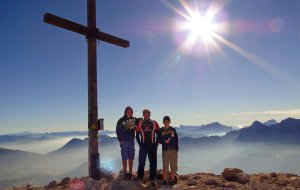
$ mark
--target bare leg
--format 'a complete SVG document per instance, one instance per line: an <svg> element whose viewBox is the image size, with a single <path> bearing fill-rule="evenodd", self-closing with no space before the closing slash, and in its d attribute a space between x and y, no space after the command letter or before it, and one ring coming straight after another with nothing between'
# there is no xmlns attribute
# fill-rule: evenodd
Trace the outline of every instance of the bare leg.
<svg viewBox="0 0 300 190"><path fill-rule="evenodd" d="M166 181L167 181L167 171L163 170L163 180Z"/></svg>
<svg viewBox="0 0 300 190"><path fill-rule="evenodd" d="M127 171L127 160L122 160L123 167L124 175L126 175Z"/></svg>
<svg viewBox="0 0 300 190"><path fill-rule="evenodd" d="M174 180L175 180L175 172L171 172L171 179Z"/></svg>
<svg viewBox="0 0 300 190"><path fill-rule="evenodd" d="M129 169L129 173L132 174L133 160L129 159L128 161Z"/></svg>

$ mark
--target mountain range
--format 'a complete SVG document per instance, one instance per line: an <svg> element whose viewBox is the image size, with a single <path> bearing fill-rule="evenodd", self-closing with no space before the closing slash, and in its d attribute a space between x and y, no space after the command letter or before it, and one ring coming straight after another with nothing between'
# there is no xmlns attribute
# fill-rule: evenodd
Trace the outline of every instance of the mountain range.
<svg viewBox="0 0 300 190"><path fill-rule="evenodd" d="M88 135L88 131L66 131L62 132L55 132L37 133L27 132L13 133L0 135L0 143L14 143L19 142L26 143L34 141L42 141L53 140L65 137L83 136L87 137ZM115 134L115 132L113 131L104 130L99 132L100 135L106 135Z"/></svg>
<svg viewBox="0 0 300 190"><path fill-rule="evenodd" d="M273 121L271 125L257 121L253 122L252 125L238 129L215 123L199 126L181 126L177 128L179 134L185 134L180 136L179 144L180 148L180 157L179 164L182 172L187 173L198 171L199 169L218 172L221 168L233 166L238 164L238 167L245 168L249 171L254 168L256 173L259 168L267 169L269 163L280 171L285 169L292 172L300 173L300 167L291 164L300 159L300 153L299 149L300 141L300 119L287 118L278 123ZM40 154L23 151L0 148L0 188L9 187L31 181L38 185L43 185L53 179L59 179L66 176L86 175L87 169L87 156L88 138L82 139L74 138L58 149L45 154ZM116 172L121 168L120 151L117 138L106 135L100 135L99 142L100 140L101 165L109 164ZM5 139L10 142L17 137L30 139L35 139L42 136L60 138L57 136L66 136L70 132L39 134L27 133L8 135L1 135L0 138ZM214 132L214 133L227 131L225 135L221 136L203 136L195 138L192 136L184 136L190 133ZM276 166L282 164L282 168ZM77 135L82 133L72 133Z"/></svg>
<svg viewBox="0 0 300 190"><path fill-rule="evenodd" d="M235 137L237 134L236 140L238 141L249 142L256 142L275 143L296 144L300 144L300 120L298 119L288 118L284 120L283 120L279 123L273 124L269 126L258 121L253 122L252 126L246 127L234 132L232 132ZM231 133L231 132L230 132L225 135L230 137Z"/></svg>
<svg viewBox="0 0 300 190"><path fill-rule="evenodd" d="M232 131L238 129L237 127L223 125L217 122L212 122L212 123L204 125L196 126L191 126L181 125L178 127L176 127L179 137L195 137L193 138L208 136L221 136L226 134L227 132Z"/></svg>

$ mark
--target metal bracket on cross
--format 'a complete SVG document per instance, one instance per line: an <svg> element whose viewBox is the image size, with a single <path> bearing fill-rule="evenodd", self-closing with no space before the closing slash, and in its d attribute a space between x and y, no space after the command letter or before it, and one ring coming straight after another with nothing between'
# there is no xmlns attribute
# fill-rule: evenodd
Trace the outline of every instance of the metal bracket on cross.
<svg viewBox="0 0 300 190"><path fill-rule="evenodd" d="M98 130L104 130L104 119L102 118L100 119L98 119Z"/></svg>

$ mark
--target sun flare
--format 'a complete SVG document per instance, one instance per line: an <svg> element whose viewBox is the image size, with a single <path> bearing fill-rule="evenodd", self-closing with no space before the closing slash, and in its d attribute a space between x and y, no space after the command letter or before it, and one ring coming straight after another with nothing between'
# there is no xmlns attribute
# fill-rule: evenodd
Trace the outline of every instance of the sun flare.
<svg viewBox="0 0 300 190"><path fill-rule="evenodd" d="M187 53L199 56L203 56L204 55L209 56L213 52L220 51L220 45L217 40L216 36L220 36L226 33L227 31L228 24L226 20L226 15L223 10L223 5L212 3L204 5L190 4L185 1L180 1L182 5L183 9L182 10L170 5L168 6L172 9L177 13L174 20L174 39L176 44L177 42L179 49Z"/></svg>
<svg viewBox="0 0 300 190"><path fill-rule="evenodd" d="M217 29L215 24L210 18L206 17L201 17L201 15L197 14L195 14L186 22L185 29L190 31L190 35L194 37L195 39L202 38L203 40L207 40L211 38L216 30Z"/></svg>

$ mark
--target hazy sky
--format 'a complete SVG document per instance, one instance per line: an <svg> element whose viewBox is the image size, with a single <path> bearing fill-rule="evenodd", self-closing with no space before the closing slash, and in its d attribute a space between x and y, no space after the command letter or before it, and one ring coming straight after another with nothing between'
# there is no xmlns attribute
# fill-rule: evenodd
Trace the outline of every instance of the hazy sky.
<svg viewBox="0 0 300 190"><path fill-rule="evenodd" d="M211 1L192 1L124 0L112 0L108 1L97 1L97 26L104 32L129 40L131 46L126 49L102 42L98 43L98 85L99 117L104 118L106 129L114 130L116 122L123 114L125 106L133 106L135 116L141 116L142 109L146 107L151 109L153 118L160 123L164 115L170 115L174 127L181 124L195 125L218 121L224 124L240 126L248 125L254 120L265 121L272 118L279 120L288 117L300 118L300 22L300 1L264 0L255 2L251 0ZM0 0L0 7L0 53L0 134L21 131L48 131L87 130L87 44L84 36L52 26L43 22L43 14L49 12L86 25L86 1L82 0ZM220 29L209 30L208 39L201 36L191 37L193 30L181 30L196 11L200 15L212 15L211 23L222 24Z"/></svg>

